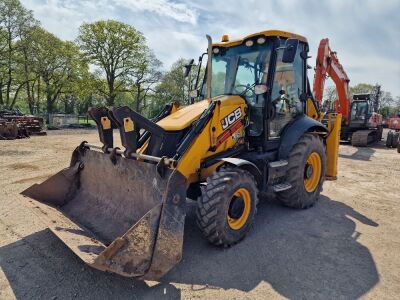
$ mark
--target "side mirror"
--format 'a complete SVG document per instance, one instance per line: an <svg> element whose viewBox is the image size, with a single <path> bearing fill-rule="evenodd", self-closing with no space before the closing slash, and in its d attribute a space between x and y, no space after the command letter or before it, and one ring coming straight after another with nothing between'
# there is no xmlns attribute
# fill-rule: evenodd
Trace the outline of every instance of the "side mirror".
<svg viewBox="0 0 400 300"><path fill-rule="evenodd" d="M297 39L287 39L285 45L282 58L282 62L285 63L293 63L297 50L299 42L299 40Z"/></svg>
<svg viewBox="0 0 400 300"><path fill-rule="evenodd" d="M188 77L189 74L194 63L194 59L192 59L188 62L190 63L184 66L185 67L185 71L184 76L185 78Z"/></svg>

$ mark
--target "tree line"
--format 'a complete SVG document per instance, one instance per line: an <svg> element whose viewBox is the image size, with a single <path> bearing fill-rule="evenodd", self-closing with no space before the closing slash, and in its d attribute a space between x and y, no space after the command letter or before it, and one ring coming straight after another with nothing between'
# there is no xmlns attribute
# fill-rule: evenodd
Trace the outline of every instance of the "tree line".
<svg viewBox="0 0 400 300"><path fill-rule="evenodd" d="M154 114L167 102L173 101L186 102L188 85L183 74L185 60L180 59L167 71L162 71L162 63L147 45L143 34L130 25L113 20L103 20L92 23L85 23L80 26L78 36L75 41L64 41L42 28L39 21L34 18L32 11L28 10L17 0L0 0L0 107L7 109L19 108L33 114L46 112L85 113L90 106L101 105L130 105L137 111L150 115Z"/></svg>
<svg viewBox="0 0 400 300"><path fill-rule="evenodd" d="M10 109L17 108L32 114L60 112L86 114L88 107L104 105L128 105L137 111L147 116L154 116L167 102L176 101L186 105L188 98L189 81L184 77L183 69L186 62L183 58L176 61L168 71L163 71L162 63L147 45L145 36L132 26L115 20L102 20L91 23L85 23L80 26L78 36L75 41L64 41L44 29L34 17L32 11L28 10L17 0L0 0L0 108ZM400 99L394 99L387 91L384 95L383 111L388 114L400 109ZM362 84L353 88L362 88L364 92L372 88L372 85ZM334 97L336 93L328 88L326 93L327 97Z"/></svg>

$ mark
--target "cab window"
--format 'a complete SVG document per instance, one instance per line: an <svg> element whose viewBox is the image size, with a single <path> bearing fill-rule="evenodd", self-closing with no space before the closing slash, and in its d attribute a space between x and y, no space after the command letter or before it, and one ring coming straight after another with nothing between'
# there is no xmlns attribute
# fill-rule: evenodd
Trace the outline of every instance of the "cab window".
<svg viewBox="0 0 400 300"><path fill-rule="evenodd" d="M273 138L278 138L286 125L297 116L303 113L304 106L301 100L301 94L303 93L304 85L304 59L302 59L301 54L304 46L299 44L293 63L283 63L282 61L283 49L277 49L277 62L274 76L273 87L271 93L271 97L270 126L269 136ZM282 44L284 45L284 40Z"/></svg>

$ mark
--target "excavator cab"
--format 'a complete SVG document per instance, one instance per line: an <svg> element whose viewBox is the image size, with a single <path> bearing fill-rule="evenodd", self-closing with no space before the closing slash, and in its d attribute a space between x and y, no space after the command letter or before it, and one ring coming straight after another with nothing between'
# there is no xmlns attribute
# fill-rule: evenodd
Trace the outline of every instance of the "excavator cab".
<svg viewBox="0 0 400 300"><path fill-rule="evenodd" d="M364 100L362 100L357 97L356 101L353 101L350 107L350 126L355 127L359 127L366 126L370 115L372 114L371 107L371 106L368 101Z"/></svg>

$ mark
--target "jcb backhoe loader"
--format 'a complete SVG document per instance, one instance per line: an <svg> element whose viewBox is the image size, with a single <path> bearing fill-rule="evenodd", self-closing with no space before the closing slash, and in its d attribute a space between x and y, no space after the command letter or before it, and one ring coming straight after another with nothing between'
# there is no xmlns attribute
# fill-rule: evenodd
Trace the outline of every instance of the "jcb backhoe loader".
<svg viewBox="0 0 400 300"><path fill-rule="evenodd" d="M317 120L321 117L312 95L306 74L308 46L305 37L282 31L272 30L253 34L231 42L225 34L221 42L213 43L208 35L208 59L205 78L195 94L200 100L186 107L179 107L175 104L168 105L154 120L149 120L127 107L91 109L90 114L97 124L102 147L83 141L73 153L70 166L38 185L33 185L21 194L31 198L28 203L47 223L50 229L74 252L87 263L95 268L142 279L156 279L168 272L182 258L186 197L198 200L197 222L202 233L212 244L229 247L244 238L255 218L258 199L268 192L274 193L283 205L295 208L308 208L316 202L320 194L325 177L335 178L341 118L340 114L331 114L327 128ZM113 146L113 128L119 128L123 149Z"/></svg>

